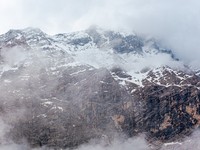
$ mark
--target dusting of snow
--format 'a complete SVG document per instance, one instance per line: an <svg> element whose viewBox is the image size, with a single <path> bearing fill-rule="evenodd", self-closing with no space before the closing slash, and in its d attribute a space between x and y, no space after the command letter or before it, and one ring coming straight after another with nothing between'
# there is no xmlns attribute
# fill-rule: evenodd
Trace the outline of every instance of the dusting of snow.
<svg viewBox="0 0 200 150"><path fill-rule="evenodd" d="M41 117L46 118L48 116L45 114L41 114L35 117Z"/></svg>
<svg viewBox="0 0 200 150"><path fill-rule="evenodd" d="M178 142L171 142L169 143L164 143L164 147L165 146L178 145L182 145L182 143Z"/></svg>
<svg viewBox="0 0 200 150"><path fill-rule="evenodd" d="M46 108L48 105L52 105L54 103L50 101L45 101L47 102L43 102L42 105L44 105Z"/></svg>
<svg viewBox="0 0 200 150"><path fill-rule="evenodd" d="M57 108L62 111L63 111L63 108L59 106Z"/></svg>
<svg viewBox="0 0 200 150"><path fill-rule="evenodd" d="M100 28L96 27L90 30L95 30L100 37L104 42L99 46L95 41L93 37L86 31L82 31L64 34L59 34L52 36L48 35L44 33L39 29L35 28L27 28L21 31L19 30L10 31L14 36L17 39L25 38L27 43L34 51L31 53L27 53L24 57L17 61L15 67L5 64L0 67L0 76L5 72L11 70L16 70L20 67L19 63L23 61L25 67L31 64L30 58L34 57L34 55L37 55L36 51L41 51L45 54L49 51L53 53L62 51L65 55L65 59L62 60L62 63L58 64L49 68L52 72L53 75L60 75L58 68L73 67L81 66L83 65L90 66L89 70L93 70L96 68L106 68L109 70L115 67L119 67L123 69L132 78L121 78L116 75L112 74L115 80L119 81L119 83L124 87L128 81L142 87L143 86L143 80L146 79L149 81L152 81L161 86L160 77L164 76L163 71L165 70L161 67L168 65L169 66L168 71L170 72L174 72L181 81L188 77L180 75L172 69L170 71L170 67L174 67L185 68L181 61L176 61L167 53L159 52L160 49L157 49L155 45L155 40L150 40L144 41L144 45L143 45L141 50L142 54L134 51L127 53L121 53L115 52L112 46L112 40L106 35L106 31ZM138 37L137 35L132 33L110 31L115 35L119 35L124 38L130 35ZM151 69L156 77L154 78L147 76ZM75 75L87 70L81 70L70 74ZM28 80L29 76L21 76L22 80ZM5 36L0 36L0 41L5 40ZM55 61L51 58L53 63ZM163 86L169 86L168 84ZM47 49L48 51L44 51Z"/></svg>
<svg viewBox="0 0 200 150"><path fill-rule="evenodd" d="M86 71L86 69L82 69L84 70L80 70L76 72L69 74L73 76L74 75L78 75L76 74L82 73Z"/></svg>
<svg viewBox="0 0 200 150"><path fill-rule="evenodd" d="M4 80L5 83L11 83L13 81L9 80Z"/></svg>

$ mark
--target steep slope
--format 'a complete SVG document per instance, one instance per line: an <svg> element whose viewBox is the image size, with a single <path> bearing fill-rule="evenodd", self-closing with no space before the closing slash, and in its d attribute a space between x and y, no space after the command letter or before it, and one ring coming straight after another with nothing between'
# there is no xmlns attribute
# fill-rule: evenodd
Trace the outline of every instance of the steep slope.
<svg viewBox="0 0 200 150"><path fill-rule="evenodd" d="M130 34L100 29L92 26L89 30L65 34L59 34L52 36L46 34L39 29L29 28L22 30L12 30L0 36L0 116L5 123L11 125L11 129L8 132L6 138L11 138L14 142L21 143L25 138L32 147L45 146L59 148L75 147L90 140L95 138L106 139L111 139L116 133L131 137L139 133L145 132L149 141L169 141L186 134L192 133L193 128L199 127L199 119L200 111L199 107L200 91L200 80L199 75L185 65L175 57L171 50L164 49L159 46L154 39L146 39L135 34Z"/></svg>

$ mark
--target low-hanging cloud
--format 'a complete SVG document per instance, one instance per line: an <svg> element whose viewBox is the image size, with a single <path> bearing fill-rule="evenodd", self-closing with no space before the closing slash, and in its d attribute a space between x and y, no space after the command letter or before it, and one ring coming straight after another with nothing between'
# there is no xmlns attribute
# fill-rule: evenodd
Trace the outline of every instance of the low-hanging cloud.
<svg viewBox="0 0 200 150"><path fill-rule="evenodd" d="M47 68L51 68L51 62L52 60L47 58L45 54L41 51L33 50L35 53L28 57L30 62L28 67L22 66L24 59L31 51L23 51L20 47L13 48L2 50L3 66L7 64L10 67L17 66L22 68L15 72L16 71L8 71L6 75L2 74L0 81L0 146L0 150L51 150L51 148L45 146L33 148L34 147L28 139L33 133L28 131L33 131L37 133L36 128L42 128L44 131L43 126L47 127L47 124L39 124L41 123L36 121L31 120L43 115L47 115L49 111L53 109L53 107L46 112L40 112L38 109L37 114L32 110L39 106L43 105L42 101L44 101L46 95L51 94L52 90L56 90L53 88L58 85L57 76L56 76L55 80L48 80L54 75L44 76L48 81L49 85L46 85L44 80L39 80L43 77L37 75L39 74ZM106 135L102 137L102 141L98 139L97 140L93 138L89 143L80 146L75 150L91 150L95 149L102 150L106 149L109 150L120 150L124 149L129 150L135 149L140 150L148 150L148 145L146 141L144 136L140 136L129 139L126 142L124 136L116 135L116 138L112 140ZM73 136L81 137L81 131L77 129L77 132L73 132ZM30 127L27 123L26 125L23 124L31 121L32 122ZM15 55L18 51L23 57ZM44 93L41 87L45 87L46 86ZM39 118L39 120L45 120L45 118ZM73 110L74 115L77 113ZM25 132L28 137L24 136ZM34 140L38 136L34 136ZM20 129L19 126L24 126ZM88 134L90 132L83 132ZM51 101L45 101L48 103ZM70 126L69 123L66 125ZM77 98L77 93L75 95ZM31 125L35 124L35 126ZM68 132L70 134L69 129Z"/></svg>
<svg viewBox="0 0 200 150"><path fill-rule="evenodd" d="M51 0L14 0L16 1L8 0L1 0L0 5L0 13L1 25L0 34L12 28L23 28L29 26L39 27L46 32L52 34L60 32L66 32L85 29L91 25L96 24L105 28L109 28L117 30L124 30L129 32L133 31L146 36L151 36L161 40L159 41L167 47L172 49L175 54L180 58L188 62L189 62L197 68L199 68L199 59L200 53L198 45L200 41L199 39L200 35L200 21L199 17L200 11L199 7L200 3L198 0L170 0L166 1L156 0L103 0L100 1L96 0L59 0L55 1ZM131 149L136 146L135 144L139 143L139 146L146 148L145 140L135 140L130 140L131 142L125 142L125 145L117 142L113 145L107 148L109 150L120 149ZM4 145L0 149L27 149L25 145L20 145L13 144L9 145ZM91 149L97 149L102 150L105 148L101 145L84 145L78 149L80 150ZM8 58L8 55L5 55L6 60L10 65L14 65L14 62L23 61L23 56L21 53L17 52L18 56L20 54L20 59L12 59ZM10 127L6 125L0 120L1 127L0 130L0 138L4 137L4 131ZM198 141L196 140L193 142L198 146Z"/></svg>
<svg viewBox="0 0 200 150"><path fill-rule="evenodd" d="M114 140L112 144L106 146L103 144L96 144L90 143L86 145L82 145L76 150L95 150L93 149L98 150L123 150L121 149L128 150L150 150L150 148L145 139L143 136L139 136L137 137L128 139L126 142L122 142L119 140Z"/></svg>

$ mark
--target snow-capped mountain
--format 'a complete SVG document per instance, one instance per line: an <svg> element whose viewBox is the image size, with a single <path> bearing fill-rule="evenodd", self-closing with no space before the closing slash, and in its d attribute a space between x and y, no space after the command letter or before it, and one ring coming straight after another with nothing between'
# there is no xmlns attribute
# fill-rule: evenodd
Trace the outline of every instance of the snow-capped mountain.
<svg viewBox="0 0 200 150"><path fill-rule="evenodd" d="M124 69L128 71L132 76L136 76L136 80L131 81L141 83L141 79L142 79L146 76L145 70L150 70L154 68L158 68L167 65L183 65L174 58L173 53L169 50L164 49L159 47L155 40L151 39L146 40L134 34L118 33L120 32L109 31L93 27L87 30L73 33L65 34L59 34L54 36L50 36L44 33L39 29L28 28L23 30L11 30L5 34L0 36L0 45L1 49L16 47L19 47L26 51L29 50L26 54L32 55L36 50L44 52L42 53L47 53L52 56L54 55L58 57L62 56L69 60L70 59L75 63L92 66L96 68L105 68L110 69L114 67L119 67Z"/></svg>
<svg viewBox="0 0 200 150"><path fill-rule="evenodd" d="M145 132L149 140L153 139L157 141L170 141L177 137L191 132L194 127L198 127L200 123L200 109L199 105L200 97L200 78L198 74L181 61L175 57L172 51L161 47L154 39L147 39L132 33L125 33L101 29L96 27L92 27L84 31L53 35L48 35L39 29L31 28L20 30L11 30L0 36L0 114L6 124L13 125L7 135L15 142L21 142L22 139L26 139L32 147L43 146L58 148L65 148L74 147L95 138L105 138L109 139L114 136L114 132L131 137L139 133ZM17 117L13 118L14 113Z"/></svg>

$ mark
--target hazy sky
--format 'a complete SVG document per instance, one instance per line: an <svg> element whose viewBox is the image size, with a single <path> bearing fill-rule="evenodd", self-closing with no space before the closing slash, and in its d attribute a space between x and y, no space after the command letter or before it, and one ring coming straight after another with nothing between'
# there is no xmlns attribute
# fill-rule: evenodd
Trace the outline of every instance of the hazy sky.
<svg viewBox="0 0 200 150"><path fill-rule="evenodd" d="M79 30L87 28L91 25L95 24L104 27L115 29L121 29L129 31L133 31L155 37L161 40L164 44L173 49L178 56L187 60L194 60L198 61L198 56L200 56L199 44L200 42L200 0L0 0L0 34L4 33L12 28L24 28L29 26L33 27L37 27L50 34L54 34L60 32L66 32Z"/></svg>

